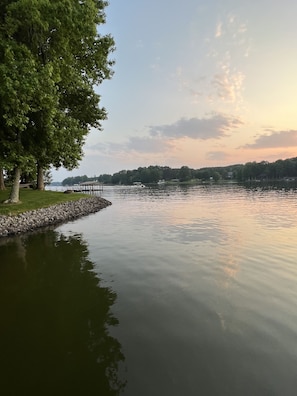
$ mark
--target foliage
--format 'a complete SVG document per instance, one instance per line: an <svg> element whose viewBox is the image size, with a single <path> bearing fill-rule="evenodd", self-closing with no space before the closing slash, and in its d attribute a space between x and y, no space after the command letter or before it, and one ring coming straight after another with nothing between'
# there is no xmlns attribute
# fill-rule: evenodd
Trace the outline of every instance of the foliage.
<svg viewBox="0 0 297 396"><path fill-rule="evenodd" d="M106 184L110 184L112 179L112 176L108 174L104 174L100 175L97 179L99 183L100 182Z"/></svg>
<svg viewBox="0 0 297 396"><path fill-rule="evenodd" d="M26 167L28 163L32 161L32 156L25 149L24 145L23 134L29 120L28 113L31 107L34 95L34 88L37 84L37 73L34 60L30 52L25 46L17 44L15 41L9 38L5 40L2 30L0 28L0 143L0 158L1 166L8 168L12 168L16 166Z"/></svg>
<svg viewBox="0 0 297 396"><path fill-rule="evenodd" d="M192 179L192 171L189 167L185 166L180 167L179 176L180 181L188 181Z"/></svg>
<svg viewBox="0 0 297 396"><path fill-rule="evenodd" d="M85 175L83 176L69 177L63 180L62 184L63 186L72 185L70 186L75 185L84 182L88 181L90 179Z"/></svg>
<svg viewBox="0 0 297 396"><path fill-rule="evenodd" d="M280 159L272 163L266 161L256 162L249 162L242 166L242 168L238 178L241 181L267 180L277 180L289 178L297 178L297 158L291 158L283 160Z"/></svg>
<svg viewBox="0 0 297 396"><path fill-rule="evenodd" d="M44 173L44 181L45 185L50 185L52 183L53 179L52 175L50 171L51 170L45 170Z"/></svg>
<svg viewBox="0 0 297 396"><path fill-rule="evenodd" d="M100 95L95 92L95 85L101 84L103 80L111 77L113 62L109 60L109 55L114 49L114 40L108 35L103 36L99 34L99 26L105 22L104 8L108 3L98 0L73 1L65 0L54 1L46 0L5 0L0 6L0 153L0 166L9 169L19 168L24 171L33 164L38 166L39 175L38 182L44 170L53 165L57 168L62 166L70 170L77 166L83 154L82 149L85 139L91 127L101 130L101 121L107 118L106 110L99 107Z"/></svg>

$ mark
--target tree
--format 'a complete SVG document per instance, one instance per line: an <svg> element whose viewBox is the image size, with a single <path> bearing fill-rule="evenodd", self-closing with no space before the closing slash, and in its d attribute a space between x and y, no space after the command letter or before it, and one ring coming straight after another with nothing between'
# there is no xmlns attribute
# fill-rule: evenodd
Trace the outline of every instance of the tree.
<svg viewBox="0 0 297 396"><path fill-rule="evenodd" d="M98 177L98 181L102 183L110 184L112 180L112 175L108 174L103 174Z"/></svg>
<svg viewBox="0 0 297 396"><path fill-rule="evenodd" d="M0 190L4 190L6 189L5 185L4 180L3 168L1 166L0 168Z"/></svg>
<svg viewBox="0 0 297 396"><path fill-rule="evenodd" d="M34 94L26 107L22 109L26 119L22 131L22 139L19 139L19 151L16 150L16 144L11 147L16 154L17 161L19 161L20 151L27 153L34 160L38 170L37 185L39 189L43 189L43 171L53 165L57 168L63 166L71 171L77 165L83 154L82 149L85 139L91 127L101 129L100 121L106 119L106 110L99 107L100 97L95 91L94 86L100 84L103 80L111 77L113 62L108 59L110 53L114 48L114 41L109 35L101 36L98 32L98 26L105 22L104 8L108 3L98 0L73 1L63 0L58 1L40 0L36 1L28 0L11 1L6 0L5 17L2 21L2 30L9 42L21 48L25 48L34 67L32 74L35 79ZM13 79L22 87L23 83L20 73Z"/></svg>
<svg viewBox="0 0 297 396"><path fill-rule="evenodd" d="M186 166L182 166L180 169L179 176L180 180L183 181L187 181L191 179L191 170L190 168Z"/></svg>
<svg viewBox="0 0 297 396"><path fill-rule="evenodd" d="M213 180L217 182L218 181L221 179L221 176L219 172L215 171L212 173Z"/></svg>
<svg viewBox="0 0 297 396"><path fill-rule="evenodd" d="M34 92L37 82L37 77L34 59L31 55L30 51L23 45L17 43L8 36L4 35L0 28L0 139L1 143L0 148L0 158L2 166L7 166L12 168L14 173L14 182L8 202L18 202L19 198L19 181L21 172L32 160L32 155L25 150L24 143L24 134L28 121L28 112L32 107Z"/></svg>
<svg viewBox="0 0 297 396"><path fill-rule="evenodd" d="M70 186L78 184L84 182L88 181L88 177L85 175L83 176L69 177L63 180L62 183L63 186Z"/></svg>
<svg viewBox="0 0 297 396"><path fill-rule="evenodd" d="M161 178L161 174L160 170L158 166L150 166L148 167L149 177L149 181L150 183L154 183L158 182Z"/></svg>
<svg viewBox="0 0 297 396"><path fill-rule="evenodd" d="M101 130L101 120L106 119L107 115L105 108L99 108L100 96L95 93L94 86L99 84L105 79L110 78L112 74L111 67L114 63L108 60L109 53L114 50L114 40L109 36L100 36L96 28L105 21L104 7L108 4L103 1L88 0L83 3L79 1L71 2L66 1L66 9L64 1L57 4L56 15L68 13L67 17L63 18L60 29L55 28L54 37L57 45L51 44L47 56L48 61L54 64L58 71L59 79L55 87L58 95L58 110L54 119L55 134L58 138L55 146L45 145L42 158L39 154L38 162L39 168L52 164L56 167L63 166L71 171L77 165L82 156L82 146L91 127ZM63 60L61 60L60 45L66 42L66 49L63 53ZM54 49L59 56L58 61L55 56L50 53ZM51 135L49 140L53 142Z"/></svg>

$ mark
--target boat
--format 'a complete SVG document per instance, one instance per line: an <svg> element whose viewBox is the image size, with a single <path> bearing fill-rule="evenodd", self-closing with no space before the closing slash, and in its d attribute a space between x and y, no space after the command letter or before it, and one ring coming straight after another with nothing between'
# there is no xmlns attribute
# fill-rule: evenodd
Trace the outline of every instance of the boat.
<svg viewBox="0 0 297 396"><path fill-rule="evenodd" d="M161 181L160 179L157 183L158 185L162 185L165 184L165 180L163 178Z"/></svg>
<svg viewBox="0 0 297 396"><path fill-rule="evenodd" d="M136 181L138 182L133 182L133 186L136 187L144 188L145 186L145 185L141 183L143 182L140 182Z"/></svg>

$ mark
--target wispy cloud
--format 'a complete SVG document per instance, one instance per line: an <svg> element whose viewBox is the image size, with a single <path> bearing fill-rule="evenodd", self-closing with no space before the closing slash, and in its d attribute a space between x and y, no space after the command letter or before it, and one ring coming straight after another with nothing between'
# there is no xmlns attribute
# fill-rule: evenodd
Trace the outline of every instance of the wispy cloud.
<svg viewBox="0 0 297 396"><path fill-rule="evenodd" d="M235 14L229 14L217 22L215 29L215 35L214 35L216 39L222 37L223 35L227 35L229 37L234 39L247 32L247 25L241 21L239 19Z"/></svg>
<svg viewBox="0 0 297 396"><path fill-rule="evenodd" d="M85 150L90 154L94 154L99 153L103 155L109 156L121 154L126 155L129 153L137 152L140 153L158 153L168 151L173 145L172 141L161 137L141 136L136 136L128 138L128 140L121 143L108 142L85 146Z"/></svg>
<svg viewBox="0 0 297 396"><path fill-rule="evenodd" d="M229 155L226 153L222 151L212 151L207 153L206 154L206 159L213 161L224 161L228 159Z"/></svg>
<svg viewBox="0 0 297 396"><path fill-rule="evenodd" d="M216 66L216 70L210 78L210 92L209 97L212 102L219 99L224 102L234 103L238 104L242 103L243 84L245 79L245 73L239 70L243 67L239 64L243 59L249 55L250 45L247 34L247 25L243 22L234 14L229 14L220 20L216 26L215 39L210 40L208 56L217 60ZM216 40L223 36L225 40Z"/></svg>
<svg viewBox="0 0 297 396"><path fill-rule="evenodd" d="M213 36L208 38L205 43L206 54L204 58L200 56L195 73L186 66L176 68L176 73L172 76L179 84L179 89L188 93L191 99L191 104L206 103L214 109L223 109L228 111L236 105L236 110L242 111L245 107L244 100L244 91L246 75L244 68L245 63L250 51L250 45L247 26L237 15L229 14L219 19L215 26Z"/></svg>
<svg viewBox="0 0 297 396"><path fill-rule="evenodd" d="M149 65L151 66L149 66L152 70L157 71L155 70L160 70L160 63L161 59L158 55L158 57L155 57L154 62Z"/></svg>
<svg viewBox="0 0 297 396"><path fill-rule="evenodd" d="M269 134L265 134L257 137L254 143L244 145L243 148L254 149L272 148L289 147L297 147L297 130L279 131L274 131L268 130Z"/></svg>
<svg viewBox="0 0 297 396"><path fill-rule="evenodd" d="M196 103L205 98L206 94L209 90L209 81L206 75L201 76L197 76L190 78L180 65L179 67L176 68L175 72L171 74L171 79L178 82L179 88L180 91L184 91L190 94L191 100L192 103Z"/></svg>
<svg viewBox="0 0 297 396"><path fill-rule="evenodd" d="M100 142L101 143L90 144L86 144L84 147L84 152L89 155L94 155L99 154L103 156L109 156L113 154L113 153L117 153L123 151L123 143L105 142L104 143Z"/></svg>
<svg viewBox="0 0 297 396"><path fill-rule="evenodd" d="M222 30L222 23L221 21L219 22L218 23L216 27L215 38L217 38L221 37L223 33Z"/></svg>
<svg viewBox="0 0 297 396"><path fill-rule="evenodd" d="M206 140L209 139L218 139L228 135L231 131L240 127L244 123L237 117L222 114L214 114L210 117L206 118L182 118L174 123L170 124L150 126L149 129L150 136L168 137L173 139L186 138Z"/></svg>
<svg viewBox="0 0 297 396"><path fill-rule="evenodd" d="M241 94L243 83L245 77L242 72L234 72L233 74L227 66L222 69L221 73L215 74L212 81L212 85L213 85L219 98L220 98L224 101L229 101L233 103L237 102L237 101L241 102Z"/></svg>
<svg viewBox="0 0 297 396"><path fill-rule="evenodd" d="M139 152L148 153L154 153L163 152L171 148L172 147L172 143L166 139L149 137L130 137L126 145L125 145L128 150L131 150Z"/></svg>

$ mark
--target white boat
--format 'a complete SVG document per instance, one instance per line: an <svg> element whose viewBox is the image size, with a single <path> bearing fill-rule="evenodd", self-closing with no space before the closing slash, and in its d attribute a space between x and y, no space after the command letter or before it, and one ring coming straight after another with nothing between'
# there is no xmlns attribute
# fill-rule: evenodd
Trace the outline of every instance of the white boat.
<svg viewBox="0 0 297 396"><path fill-rule="evenodd" d="M145 185L141 183L143 182L133 182L133 186L136 187L144 188L145 186Z"/></svg>

